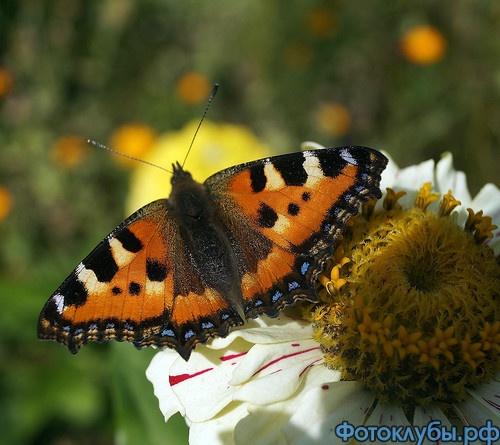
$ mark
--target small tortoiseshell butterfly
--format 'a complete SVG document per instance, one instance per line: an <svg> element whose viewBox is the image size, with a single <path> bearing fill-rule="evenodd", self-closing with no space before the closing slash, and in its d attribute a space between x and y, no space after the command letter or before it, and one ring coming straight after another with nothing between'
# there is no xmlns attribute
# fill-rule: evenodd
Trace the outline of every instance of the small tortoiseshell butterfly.
<svg viewBox="0 0 500 445"><path fill-rule="evenodd" d="M371 148L351 146L313 150L277 156L238 165L218 172L200 184L178 164L174 165L170 198L155 201L141 208L110 233L76 268L48 300L39 316L38 335L40 339L55 340L63 344L73 353L89 341L127 340L139 348L150 346L175 348L186 361L197 343L203 343L213 336L227 336L231 327L262 314L275 317L283 307L299 299L318 302L315 280L326 259L332 256L333 245L349 219L356 214L361 202L380 197L379 181L388 159Z"/></svg>

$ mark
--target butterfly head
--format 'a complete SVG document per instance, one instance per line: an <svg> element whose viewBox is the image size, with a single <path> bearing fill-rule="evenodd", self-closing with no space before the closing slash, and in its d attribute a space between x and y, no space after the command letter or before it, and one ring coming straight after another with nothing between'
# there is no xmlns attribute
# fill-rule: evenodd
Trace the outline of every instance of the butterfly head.
<svg viewBox="0 0 500 445"><path fill-rule="evenodd" d="M171 206L171 212L185 224L195 223L201 219L205 219L210 218L212 214L210 206L206 204L209 200L205 187L201 184L193 179L191 174L183 169L179 163L173 164L172 189L168 200Z"/></svg>
<svg viewBox="0 0 500 445"><path fill-rule="evenodd" d="M193 181L192 176L190 173L183 169L182 165L178 162L172 164L172 168L173 174L171 179L171 183L174 188L177 184L187 181Z"/></svg>

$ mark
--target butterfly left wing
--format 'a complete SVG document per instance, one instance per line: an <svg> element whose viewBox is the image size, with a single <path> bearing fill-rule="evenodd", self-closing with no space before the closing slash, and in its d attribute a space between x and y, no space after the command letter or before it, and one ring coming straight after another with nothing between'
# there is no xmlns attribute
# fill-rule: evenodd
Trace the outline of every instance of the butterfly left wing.
<svg viewBox="0 0 500 445"><path fill-rule="evenodd" d="M44 306L40 315L38 327L38 337L47 340L55 340L65 345L73 353L89 341L101 342L110 340L129 341L139 348L150 345L173 347L187 360L195 344L215 335L227 336L230 327L244 323L237 311L217 290L208 288L194 268L188 251L179 234L179 225L171 215L172 211L167 200L158 200L145 206L128 218L112 232L83 260L54 293Z"/></svg>
<svg viewBox="0 0 500 445"><path fill-rule="evenodd" d="M222 210L217 216L226 229L235 251L241 276L241 291L244 302L244 311L247 318L253 318L262 313L275 317L282 308L298 299L317 301L315 280L326 259L332 256L334 244L349 219L357 213L360 203L381 196L379 188L380 176L387 163L387 158L378 151L365 147L344 147L307 151L277 156L232 167L210 177L205 183L215 202L215 208Z"/></svg>

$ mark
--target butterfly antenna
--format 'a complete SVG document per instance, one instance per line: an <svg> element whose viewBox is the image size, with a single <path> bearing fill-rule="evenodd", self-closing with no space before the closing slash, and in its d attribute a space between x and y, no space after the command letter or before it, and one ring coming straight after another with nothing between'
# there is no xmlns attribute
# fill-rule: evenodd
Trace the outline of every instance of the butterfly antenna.
<svg viewBox="0 0 500 445"><path fill-rule="evenodd" d="M92 139L87 139L87 143L99 148L104 149L115 154L147 165L157 168L170 174L172 174L172 171L160 166L144 160L139 158L134 157L111 148L97 141Z"/></svg>
<svg viewBox="0 0 500 445"><path fill-rule="evenodd" d="M200 121L197 127L190 144L188 150L182 163L182 167L184 167L186 161L192 148L194 141L203 122L207 114L213 100L217 92L219 87L219 83L215 83L209 98L208 99L204 112Z"/></svg>

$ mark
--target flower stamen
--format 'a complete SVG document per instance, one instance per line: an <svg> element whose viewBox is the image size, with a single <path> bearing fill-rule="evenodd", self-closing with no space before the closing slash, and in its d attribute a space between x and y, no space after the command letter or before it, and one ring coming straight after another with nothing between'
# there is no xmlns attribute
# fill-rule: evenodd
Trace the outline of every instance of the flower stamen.
<svg viewBox="0 0 500 445"><path fill-rule="evenodd" d="M449 216L454 209L459 205L461 205L461 202L453 197L451 189L445 195L443 195L442 199L439 205L439 208L438 215L442 217Z"/></svg>
<svg viewBox="0 0 500 445"><path fill-rule="evenodd" d="M398 202L399 199L406 195L406 192L404 191L395 192L393 189L388 187L386 190L387 190L387 194L383 202L384 209L388 211L394 209L398 208L399 205ZM366 214L365 214L365 216L371 216Z"/></svg>
<svg viewBox="0 0 500 445"><path fill-rule="evenodd" d="M431 191L431 183L429 182L423 185L420 189L418 194L415 200L415 207L419 208L425 211L429 205L433 202L437 201L439 199L440 195Z"/></svg>
<svg viewBox="0 0 500 445"><path fill-rule="evenodd" d="M320 284L324 286L329 294L332 295L348 282L344 278L340 278L340 268L351 261L346 257L342 257L338 263L333 265L331 269L330 276L328 277L324 274L320 274L318 277Z"/></svg>

